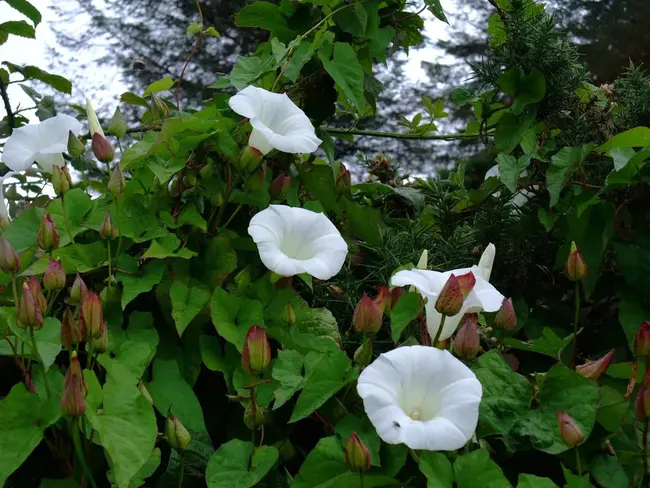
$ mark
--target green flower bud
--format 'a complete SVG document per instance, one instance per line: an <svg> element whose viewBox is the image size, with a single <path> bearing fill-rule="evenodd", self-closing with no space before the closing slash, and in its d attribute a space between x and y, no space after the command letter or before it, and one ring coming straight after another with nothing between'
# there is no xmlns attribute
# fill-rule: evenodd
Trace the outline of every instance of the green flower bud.
<svg viewBox="0 0 650 488"><path fill-rule="evenodd" d="M54 260L50 257L43 279L43 285L46 291L58 291L64 288L66 283L66 274L60 260Z"/></svg>
<svg viewBox="0 0 650 488"><path fill-rule="evenodd" d="M169 413L166 422L165 434L168 441L172 448L182 453L187 449L191 441L191 435L187 429L182 424L179 419Z"/></svg>
<svg viewBox="0 0 650 488"><path fill-rule="evenodd" d="M108 128L108 132L114 135L118 138L122 138L126 133L127 127L127 123L121 112L118 106L113 115Z"/></svg>
<svg viewBox="0 0 650 488"><path fill-rule="evenodd" d="M71 179L67 166L60 167L54 164L53 168L52 179L51 179L54 190L57 196L61 196L71 189L72 183Z"/></svg>
<svg viewBox="0 0 650 488"><path fill-rule="evenodd" d="M60 241L60 237L56 226L50 214L44 214L42 217L40 226L37 235L37 240L39 247L45 251L50 252L58 247Z"/></svg>

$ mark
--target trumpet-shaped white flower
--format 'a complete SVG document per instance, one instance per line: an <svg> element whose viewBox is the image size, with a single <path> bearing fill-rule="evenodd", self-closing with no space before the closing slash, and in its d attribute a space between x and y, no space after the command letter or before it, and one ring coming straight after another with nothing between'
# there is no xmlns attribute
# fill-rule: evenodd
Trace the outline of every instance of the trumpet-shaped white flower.
<svg viewBox="0 0 650 488"><path fill-rule="evenodd" d="M54 164L63 167L64 161L62 153L67 151L68 140L70 131L76 134L82 130L82 124L73 117L63 114L59 114L38 124L31 124L15 129L12 134L7 140L2 155L2 161L13 171L21 172L27 170L35 161L46 172L52 173Z"/></svg>
<svg viewBox="0 0 650 488"><path fill-rule="evenodd" d="M461 448L472 436L477 426L479 406L482 395L482 386L472 371L447 351L425 346L404 346L381 355L362 372L358 380L357 391L363 401L365 411L382 440L391 444L402 443L413 449L438 450L455 450Z"/></svg>
<svg viewBox="0 0 650 488"><path fill-rule="evenodd" d="M455 331L465 313L474 313L483 311L496 312L501 308L504 296L493 287L487 280L491 273L492 265L494 258L495 248L491 243L485 250L478 266L475 266L443 272L424 270L403 270L396 273L391 279L391 286L414 286L423 298L427 299L425 306L428 333L435 338L442 321L442 315L435 308L436 300L452 273L457 277L471 272L476 280L474 286L465 299L461 308L457 314L446 318L439 340L444 340L450 337Z"/></svg>
<svg viewBox="0 0 650 488"><path fill-rule="evenodd" d="M534 193L524 189L522 189L514 193L511 202L517 210L518 209L524 206L534 195ZM491 177L500 178L500 173L499 166L495 165L488 170L485 175L484 180L486 180ZM496 192L492 195L498 198L501 192ZM527 171L523 171L521 176L527 176Z"/></svg>
<svg viewBox="0 0 650 488"><path fill-rule="evenodd" d="M261 260L267 268L282 276L291 276L305 272L318 279L328 279L337 274L343 265L348 251L347 245L336 227L324 214L282 205L272 205L260 212L253 217L248 228L248 232L257 245Z"/></svg>
<svg viewBox="0 0 650 488"><path fill-rule="evenodd" d="M322 141L316 136L314 127L309 119L301 109L285 94L274 93L254 86L248 86L229 99L229 104L232 110L240 115L249 118L253 129L250 136L249 145L257 149L263 154L267 154L273 149L288 153L311 153L317 150Z"/></svg>

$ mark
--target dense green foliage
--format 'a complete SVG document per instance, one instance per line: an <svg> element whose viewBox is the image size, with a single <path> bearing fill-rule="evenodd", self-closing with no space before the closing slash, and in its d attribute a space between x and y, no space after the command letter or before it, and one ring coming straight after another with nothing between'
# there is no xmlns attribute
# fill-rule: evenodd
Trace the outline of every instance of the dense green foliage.
<svg viewBox="0 0 650 488"><path fill-rule="evenodd" d="M476 80L453 91L454 104L472 109L476 119L451 138L484 142L500 172L482 182L471 181L461 164L442 177L408 180L385 156L364 155L369 180L353 184L336 155L335 139L353 137L327 125L336 116L359 122L375 113L382 86L374 74L390 50L406 50L419 44L424 21L400 2L318 0L299 3L257 1L243 7L234 20L238 27L268 30L268 36L211 87L216 94L197 107L184 104L182 78L165 77L120 98L123 113L134 107L141 117L128 128L119 110L104 128L109 142L119 148L116 162L103 163L100 148L65 156L81 180L55 199L42 187L58 178L33 168L5 193L12 219L1 235L20 256L20 270L9 270L6 249L1 244L0 363L0 481L10 487L140 486L277 487L300 488L410 486L448 487L622 487L648 485L648 416L633 408L638 394L643 400L646 357L634 339L643 321L650 318L650 241L647 162L650 158L647 98L649 77L633 66L611 86L593 87L573 48L541 5L528 0L498 0L486 30L491 35L485 60L472 65ZM457 452L416 451L380 440L355 389L359 373L376 357L401 345L430 344L457 352L458 335L437 345L426 331L423 304L417 293L407 293L385 310L379 333L366 339L352 327L355 308L365 294L374 298L397 270L414 268L426 249L428 269L443 271L475 265L490 242L497 247L491 283L513 301L518 324L511 330L500 329L496 312L479 316L481 354L463 358L484 389L476 437ZM324 212L341 232L350 250L341 272L326 281L302 275L282 278L266 269L247 230L252 217L274 203ZM288 94L314 122L324 157L270 152L257 167L241 165L252 125L228 107L232 92L252 85ZM9 83L21 83L39 106L37 117L46 120L58 111L52 99L28 87L36 79L65 94L72 90L69 81L36 68L5 63L0 70L0 88L7 114L0 123L3 138L29 121L13 111L5 90ZM47 292L41 328L31 324L23 281L34 276L48 289L50 257L61 262L67 276L64 289ZM402 137L436 139L436 122L448 115L442 102L423 97L419 115L401 119ZM0 23L0 45L14 35L33 37L41 15L27 0L12 0L7 2L26 16L26 21ZM270 337L271 361L260 372L250 367L247 333L262 329ZM369 469L363 476L350 470L346 444L354 431L367 449ZM219 32L200 15L186 30L195 50ZM574 282L563 273L574 241L584 258L587 276ZM567 412L585 437L574 448L558 425L557 412ZM615 350L608 372L589 379L578 367ZM96 336L71 346L67 335L81 314ZM42 229L44 215L51 215L61 240L50 247ZM79 281L78 274L101 302L79 305ZM437 0L425 4L441 22L447 20ZM72 396L71 380L84 387Z"/></svg>

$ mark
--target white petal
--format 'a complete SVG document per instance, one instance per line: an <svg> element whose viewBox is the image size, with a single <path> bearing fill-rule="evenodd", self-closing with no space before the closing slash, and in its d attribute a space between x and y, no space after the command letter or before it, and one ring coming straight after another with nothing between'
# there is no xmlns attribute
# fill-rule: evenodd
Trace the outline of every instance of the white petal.
<svg viewBox="0 0 650 488"><path fill-rule="evenodd" d="M449 451L458 449L464 446L470 438L464 436L463 432L459 428L444 417L437 417L427 422L417 422L407 423L402 432L402 442L412 449L418 449L441 451Z"/></svg>
<svg viewBox="0 0 650 488"><path fill-rule="evenodd" d="M414 269L412 270L403 270L394 274L390 282L392 286L406 286L410 285L415 286L418 291L425 296L429 297L433 296L437 296L448 278L445 274L435 271Z"/></svg>
<svg viewBox="0 0 650 488"><path fill-rule="evenodd" d="M249 140L249 145L255 148L260 151L264 156L274 149L273 145L269 142L273 134L269 129L263 130L253 128L250 135Z"/></svg>
<svg viewBox="0 0 650 488"><path fill-rule="evenodd" d="M77 135L82 129L82 124L73 117L63 114L59 114L54 117L45 120L38 125L38 149L40 152L53 153L59 152L60 153L67 151L68 140L70 131Z"/></svg>
<svg viewBox="0 0 650 488"><path fill-rule="evenodd" d="M489 281L491 274L495 257L496 251L494 244L490 243L483 252L479 262L478 267L480 271L480 275L487 281Z"/></svg>
<svg viewBox="0 0 650 488"><path fill-rule="evenodd" d="M343 265L347 254L347 245L334 225L324 214L282 205L273 205L255 215L251 220L248 230L249 234L257 244L261 259L267 268L283 276L290 276L306 272L319 279L328 279L338 273Z"/></svg>
<svg viewBox="0 0 650 488"><path fill-rule="evenodd" d="M66 163L61 152L51 153L45 153L40 151L35 154L34 159L43 170L48 173L52 173L54 164L61 167Z"/></svg>
<svg viewBox="0 0 650 488"><path fill-rule="evenodd" d="M416 267L417 269L426 270L428 267L428 250L425 249L422 253L419 259Z"/></svg>
<svg viewBox="0 0 650 488"><path fill-rule="evenodd" d="M501 307L504 299L505 298L495 287L485 280L477 277L475 285L471 293L467 297L466 301L473 301L472 295L476 296L483 311L490 312L498 311Z"/></svg>
<svg viewBox="0 0 650 488"><path fill-rule="evenodd" d="M495 177L499 178L500 176L500 172L498 164L490 168L486 173L484 177L484 181L491 177Z"/></svg>
<svg viewBox="0 0 650 488"><path fill-rule="evenodd" d="M98 133L104 137L104 133L95 111L92 105L90 100L86 97L86 111L89 128L89 131L92 137L96 133ZM72 131L76 133L79 131Z"/></svg>
<svg viewBox="0 0 650 488"><path fill-rule="evenodd" d="M11 221L8 210L5 200L4 195L4 180L14 175L15 173L14 171L10 171L0 178L0 217L4 218L7 222Z"/></svg>
<svg viewBox="0 0 650 488"><path fill-rule="evenodd" d="M37 151L38 147L38 124L32 124L15 129L10 137L6 140L1 159L8 167L14 171L21 172L29 168L34 163L34 155Z"/></svg>
<svg viewBox="0 0 650 488"><path fill-rule="evenodd" d="M425 305L427 329L432 339L436 337L442 321L442 315L435 310L435 300L429 300ZM453 335L461 321L462 317L467 311L463 307L457 315L446 317L444 326L439 338L440 341L447 339Z"/></svg>

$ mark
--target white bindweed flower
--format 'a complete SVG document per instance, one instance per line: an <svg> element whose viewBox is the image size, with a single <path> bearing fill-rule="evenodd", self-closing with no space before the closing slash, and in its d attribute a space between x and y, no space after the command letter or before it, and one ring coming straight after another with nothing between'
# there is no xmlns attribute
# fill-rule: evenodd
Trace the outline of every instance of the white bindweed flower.
<svg viewBox="0 0 650 488"><path fill-rule="evenodd" d="M62 167L65 163L62 153L67 151L69 132L76 134L82 130L82 124L73 117L63 114L58 115L36 124L31 124L15 129L5 144L1 160L13 171L21 172L27 170L35 161L45 172L52 173L54 164Z"/></svg>
<svg viewBox="0 0 650 488"><path fill-rule="evenodd" d="M274 93L258 87L248 86L230 98L229 103L232 110L240 115L249 118L253 129L250 136L249 145L257 149L263 154L267 154L273 149L288 153L311 153L317 150L322 141L316 136L314 127L309 119L301 109L285 94Z"/></svg>
<svg viewBox="0 0 650 488"><path fill-rule="evenodd" d="M497 312L501 307L505 297L488 282L491 272L495 249L494 245L490 244L485 250L478 266L442 272L426 270L403 270L396 273L391 279L391 286L414 286L417 290L427 301L425 305L427 328L430 335L435 338L440 327L442 316L435 308L436 300L452 273L457 277L471 272L476 280L474 286L465 299L461 308L457 314L446 318L439 340L444 340L450 337L455 331L465 313L488 312Z"/></svg>
<svg viewBox="0 0 650 488"><path fill-rule="evenodd" d="M511 202L517 210L518 209L524 206L534 195L534 193L524 189L522 189L514 193ZM491 177L500 178L500 173L499 166L495 165L487 171L485 175L484 180L486 180ZM500 192L496 192L492 195L498 199ZM527 171L522 172L522 176L527 176ZM536 189L538 187L532 187Z"/></svg>
<svg viewBox="0 0 650 488"><path fill-rule="evenodd" d="M347 245L336 227L325 215L304 209L280 205L270 205L268 208L258 213L251 219L248 232L257 245L261 260L267 268L282 276L291 276L303 273L307 273L318 279L326 280L337 274L343 265L348 251Z"/></svg>
<svg viewBox="0 0 650 488"><path fill-rule="evenodd" d="M437 450L456 450L465 445L472 436L476 428L482 392L482 386L472 371L447 351L425 346L403 346L381 355L362 372L358 380L357 391L363 402L365 411L381 439L390 444L404 444L412 449Z"/></svg>
<svg viewBox="0 0 650 488"><path fill-rule="evenodd" d="M4 181L9 178L16 173L12 171L8 171L4 176L0 177L0 222L5 223L9 223L11 220L7 206L5 201L4 192Z"/></svg>

